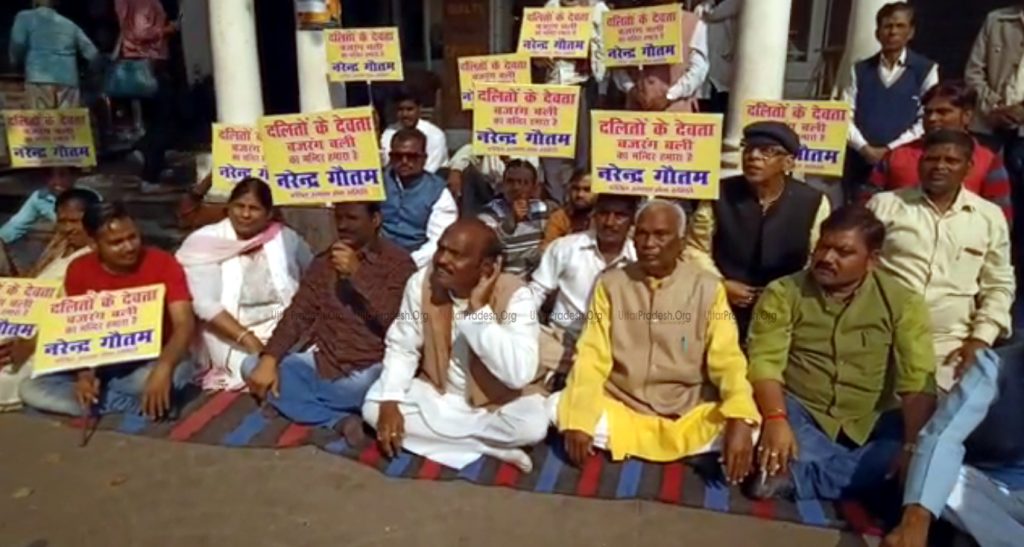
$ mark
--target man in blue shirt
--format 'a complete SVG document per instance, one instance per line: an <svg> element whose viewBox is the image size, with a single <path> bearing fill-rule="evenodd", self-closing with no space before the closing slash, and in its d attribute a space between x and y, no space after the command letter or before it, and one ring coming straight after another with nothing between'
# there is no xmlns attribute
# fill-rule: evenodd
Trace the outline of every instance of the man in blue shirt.
<svg viewBox="0 0 1024 547"><path fill-rule="evenodd" d="M41 220L45 220L52 223L56 221L55 205L57 196L66 190L74 186L74 179L66 176L50 176L46 187L35 191L28 197L16 214L0 227L0 241L8 245L12 244L21 238L31 229L32 225Z"/></svg>
<svg viewBox="0 0 1024 547"><path fill-rule="evenodd" d="M926 547L932 518L941 517L972 537L983 547L1010 547L1020 544L1024 531L1024 416L1019 402L1024 393L1024 378L1019 367L1024 363L1020 348L1011 347L997 355L993 350L980 350L976 360L945 399L921 433L909 471L904 498L904 511L901 523L883 542L883 547Z"/></svg>
<svg viewBox="0 0 1024 547"><path fill-rule="evenodd" d="M99 52L93 43L75 23L57 13L54 8L57 0L34 0L35 8L18 13L12 28L9 50L11 65L17 67L24 67L29 108L40 109L74 108L79 106L80 100L78 62L79 55L92 65L99 57Z"/></svg>

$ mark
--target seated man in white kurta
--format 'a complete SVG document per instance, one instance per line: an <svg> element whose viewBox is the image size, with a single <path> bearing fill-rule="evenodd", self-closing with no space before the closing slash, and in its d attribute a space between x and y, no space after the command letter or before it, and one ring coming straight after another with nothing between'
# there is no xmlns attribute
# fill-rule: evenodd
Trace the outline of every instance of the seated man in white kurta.
<svg viewBox="0 0 1024 547"><path fill-rule="evenodd" d="M501 245L494 232L478 219L463 219L450 226L441 237L432 267L420 270L408 280L398 317L387 332L382 376L369 390L363 410L364 420L377 430L377 438L385 455L393 458L402 448L458 470L485 454L515 465L524 472L532 470L532 461L521 448L537 443L546 436L547 426L538 355L539 322L531 291L516 277L501 273Z"/></svg>

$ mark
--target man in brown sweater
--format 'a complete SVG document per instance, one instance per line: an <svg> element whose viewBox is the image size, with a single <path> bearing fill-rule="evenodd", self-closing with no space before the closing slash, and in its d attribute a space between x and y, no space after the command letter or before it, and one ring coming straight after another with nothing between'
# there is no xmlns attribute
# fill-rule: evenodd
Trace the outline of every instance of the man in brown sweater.
<svg viewBox="0 0 1024 547"><path fill-rule="evenodd" d="M362 423L358 414L367 390L380 374L384 352L384 335L397 314L406 282L416 269L408 252L378 235L381 222L380 204L375 202L337 203L335 210L338 238L329 251L317 257L303 279L298 291L259 358L251 358L243 364L243 374L251 390L258 398L266 400L285 416L296 423L337 428L353 445L362 442Z"/></svg>

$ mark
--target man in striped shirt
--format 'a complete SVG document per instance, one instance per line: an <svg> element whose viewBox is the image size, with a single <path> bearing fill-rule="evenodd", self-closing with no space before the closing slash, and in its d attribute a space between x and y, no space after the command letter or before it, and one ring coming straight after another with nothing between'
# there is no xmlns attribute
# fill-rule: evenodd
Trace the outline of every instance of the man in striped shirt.
<svg viewBox="0 0 1024 547"><path fill-rule="evenodd" d="M539 264L541 256L541 243L551 214L556 209L555 205L538 198L540 190L536 168L530 163L520 160L513 160L507 164L502 183L502 196L489 203L480 214L479 218L496 232L503 246L503 271L523 277L528 274Z"/></svg>

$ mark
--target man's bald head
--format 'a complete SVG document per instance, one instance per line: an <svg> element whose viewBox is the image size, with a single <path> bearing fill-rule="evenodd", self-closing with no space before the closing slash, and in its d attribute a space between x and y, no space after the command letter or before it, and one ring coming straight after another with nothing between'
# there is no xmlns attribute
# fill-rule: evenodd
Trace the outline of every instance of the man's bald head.
<svg viewBox="0 0 1024 547"><path fill-rule="evenodd" d="M438 248L434 256L432 276L433 281L459 297L466 298L482 276L493 272L493 268L498 267L498 260L502 253L502 245L496 233L481 220L475 218L459 219L447 228L438 242Z"/></svg>

